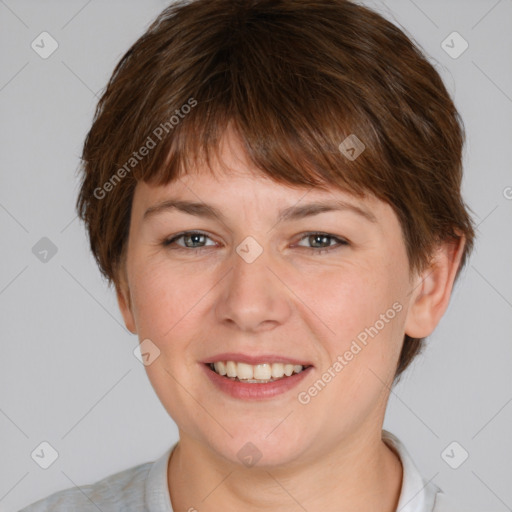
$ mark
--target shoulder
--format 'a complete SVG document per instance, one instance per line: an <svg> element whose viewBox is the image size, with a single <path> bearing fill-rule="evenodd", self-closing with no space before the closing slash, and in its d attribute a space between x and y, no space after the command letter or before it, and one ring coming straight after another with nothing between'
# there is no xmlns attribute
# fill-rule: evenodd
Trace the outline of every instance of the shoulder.
<svg viewBox="0 0 512 512"><path fill-rule="evenodd" d="M431 512L474 512L466 504L455 499L447 495L442 492L438 492L435 496L435 501L434 506Z"/></svg>
<svg viewBox="0 0 512 512"><path fill-rule="evenodd" d="M153 463L147 462L111 475L92 484L69 488L62 490L31 504L18 512L59 512L70 511L85 512L102 510L102 512L112 512L121 510L125 512L136 511L144 511L144 494L146 478Z"/></svg>

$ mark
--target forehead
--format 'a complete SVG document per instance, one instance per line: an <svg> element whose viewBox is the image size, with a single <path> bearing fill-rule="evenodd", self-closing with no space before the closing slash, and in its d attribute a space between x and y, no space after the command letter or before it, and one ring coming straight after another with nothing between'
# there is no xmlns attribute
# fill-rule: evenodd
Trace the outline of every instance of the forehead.
<svg viewBox="0 0 512 512"><path fill-rule="evenodd" d="M152 185L142 181L138 183L135 192L134 207L145 214L148 209L156 209L161 204L167 201L184 200L197 203L195 211L201 210L200 204L207 205L201 209L208 215L208 207L212 206L214 210L228 210L232 208L239 211L258 210L266 214L270 211L279 209L282 220L289 214L293 216L301 204L305 212L311 203L316 203L309 211L335 208L334 202L341 203L341 210L346 205L360 211L366 219L376 222L378 215L390 207L369 192L363 196L356 196L348 190L327 182L317 186L298 185L276 180L267 175L248 158L243 142L234 130L228 127L221 138L216 151L208 166L205 162L196 163L171 182L161 185ZM329 202L330 207L318 206L320 202ZM292 212L293 204L297 207Z"/></svg>
<svg viewBox="0 0 512 512"><path fill-rule="evenodd" d="M273 225L307 219L326 212L343 213L343 218L356 220L355 226L367 227L380 232L398 228L398 220L390 206L374 197L357 198L344 191L289 186L249 173L245 175L239 173L234 177L226 175L214 177L209 173L187 175L173 183L161 186L150 186L141 182L132 218L141 227L158 218L165 220L168 214L178 212L206 220L218 221L226 226L241 220L259 223L268 221Z"/></svg>

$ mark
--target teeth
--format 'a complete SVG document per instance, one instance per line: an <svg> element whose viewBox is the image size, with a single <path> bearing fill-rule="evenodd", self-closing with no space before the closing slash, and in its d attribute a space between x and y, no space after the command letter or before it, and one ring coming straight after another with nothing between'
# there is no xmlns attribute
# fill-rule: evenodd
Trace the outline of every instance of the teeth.
<svg viewBox="0 0 512 512"><path fill-rule="evenodd" d="M224 362L221 361L214 364L215 371L219 374L223 376L227 374L226 366Z"/></svg>
<svg viewBox="0 0 512 512"><path fill-rule="evenodd" d="M219 361L209 365L213 370L220 375L239 380L250 382L271 382L274 380L280 379L285 376L289 377L294 373L300 373L305 368L301 365L277 363L266 363L254 365L250 365L245 363L232 361Z"/></svg>
<svg viewBox="0 0 512 512"><path fill-rule="evenodd" d="M226 364L227 376L230 377L237 377L237 363L236 363L232 361L227 361Z"/></svg>
<svg viewBox="0 0 512 512"><path fill-rule="evenodd" d="M237 377L242 380L242 379L246 380L255 378L254 377L253 366L243 363L237 363Z"/></svg>
<svg viewBox="0 0 512 512"><path fill-rule="evenodd" d="M254 379L263 380L267 380L271 379L272 376L271 367L269 364L258 364L260 365L255 365L253 368L253 377Z"/></svg>
<svg viewBox="0 0 512 512"><path fill-rule="evenodd" d="M271 368L271 376L274 378L280 378L284 376L284 365L280 363L272 363Z"/></svg>

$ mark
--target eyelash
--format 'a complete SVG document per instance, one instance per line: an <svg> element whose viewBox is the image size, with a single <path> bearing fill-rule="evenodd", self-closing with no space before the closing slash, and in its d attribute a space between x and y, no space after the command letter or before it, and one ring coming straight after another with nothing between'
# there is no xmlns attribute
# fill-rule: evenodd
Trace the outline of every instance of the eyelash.
<svg viewBox="0 0 512 512"><path fill-rule="evenodd" d="M350 244L347 241L339 237L323 232L309 232L304 234L299 240L299 242L309 237L316 236L321 236L325 238L329 238L338 242L338 246L330 246L326 248L301 247L311 253L318 254L322 254L336 250L342 247ZM197 231L185 231L162 241L163 246L169 249L196 253L213 246L209 246L194 248L190 248L176 245L176 241L188 235L199 235L210 238L207 234ZM170 246L174 245L174 247Z"/></svg>

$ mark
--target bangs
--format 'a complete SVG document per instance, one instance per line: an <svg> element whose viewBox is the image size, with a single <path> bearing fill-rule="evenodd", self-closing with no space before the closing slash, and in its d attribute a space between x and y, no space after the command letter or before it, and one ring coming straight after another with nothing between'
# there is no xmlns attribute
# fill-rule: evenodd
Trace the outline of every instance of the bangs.
<svg viewBox="0 0 512 512"><path fill-rule="evenodd" d="M361 196L368 187L369 175L373 170L370 162L361 153L359 161L351 161L341 152L339 146L349 135L359 134L358 139L363 139L367 151L370 137L359 127L355 127L347 110L324 100L309 112L298 112L300 106L307 107L310 103L298 104L285 95L288 89L282 84L282 98L275 98L281 106L279 110L272 105L263 88L258 90L255 84L238 84L252 96L249 100L239 94L239 89L232 87L230 77L216 83L218 92L212 90L211 86L205 91L199 91L170 110L174 112L191 103L195 105L175 126L169 122L171 115L150 132L157 145L145 163L137 165L133 172L134 179L158 185L166 185L193 170L206 169L213 173L213 161L221 161L220 148L223 135L232 130L239 138L249 161L254 165L256 172L279 183L308 187L331 188L335 186ZM160 136L167 126L169 130L160 142L153 132ZM341 110L345 112L345 116L332 114Z"/></svg>
<svg viewBox="0 0 512 512"><path fill-rule="evenodd" d="M289 185L328 189L334 186L356 195L363 195L367 187L369 164L363 173L364 157L357 163L344 157L339 148L339 144L354 131L341 127L334 119L330 120L330 131L327 127L325 113L313 112L298 130L298 120L293 120L294 109L284 103L281 111L276 111L270 106L258 102L257 112L242 103L242 98L224 93L223 101L231 101L228 105L199 100L193 112L189 113L173 130L170 138L162 140L160 148L155 150L153 158L148 160L146 165L138 165L133 173L135 179L158 185L165 185L193 171L206 170L214 174L214 162L222 162L220 151L222 139L228 131L233 132L241 141L246 157L255 168L255 172L276 182ZM315 119L315 115L322 118Z"/></svg>
<svg viewBox="0 0 512 512"><path fill-rule="evenodd" d="M219 148L221 139L228 129L233 129L240 138L248 159L263 175L281 183L300 186L326 188L335 186L361 197L367 190L384 199L382 183L386 181L381 166L375 168L375 162L383 162L383 158L374 158L383 147L374 125L388 122L392 116L389 109L382 106L386 99L375 97L375 91L382 88L381 75L370 70L376 68L374 55L354 51L353 58L341 42L336 46L335 27L326 26L325 40L319 39L319 45L312 47L299 24L295 31L290 29L294 22L282 12L283 26L278 12L274 9L273 18L260 22L265 13L247 14L235 29L220 12L211 14L220 18L217 29L197 40L198 34L185 32L179 45L170 43L174 35L168 31L165 59L157 53L159 76L151 81L151 87L134 86L130 92L139 96L143 93L145 107L130 122L137 127L139 145L148 135L155 139L156 146L144 161L139 163L132 172L135 179L159 185L168 184L193 169L206 168L212 172L212 158L220 159ZM355 159L340 151L340 145L350 136L364 143L364 151ZM326 52L340 54L327 65L317 59L323 45ZM135 54L130 56L131 66L141 60ZM186 54L188 46L193 47L193 55Z"/></svg>

